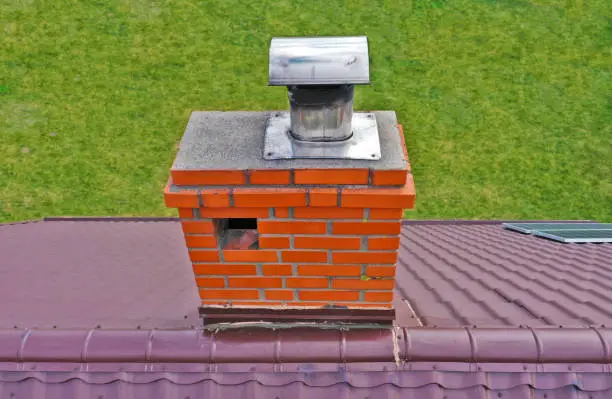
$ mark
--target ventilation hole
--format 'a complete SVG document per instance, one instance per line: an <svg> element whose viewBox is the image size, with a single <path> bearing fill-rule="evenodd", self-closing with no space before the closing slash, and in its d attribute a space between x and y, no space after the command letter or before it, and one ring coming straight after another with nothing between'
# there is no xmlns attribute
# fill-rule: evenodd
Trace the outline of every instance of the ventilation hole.
<svg viewBox="0 0 612 399"><path fill-rule="evenodd" d="M219 241L222 245L222 249L231 249L235 250L248 249L259 249L257 225L257 218L229 218L227 219L217 219L216 223L218 227Z"/></svg>

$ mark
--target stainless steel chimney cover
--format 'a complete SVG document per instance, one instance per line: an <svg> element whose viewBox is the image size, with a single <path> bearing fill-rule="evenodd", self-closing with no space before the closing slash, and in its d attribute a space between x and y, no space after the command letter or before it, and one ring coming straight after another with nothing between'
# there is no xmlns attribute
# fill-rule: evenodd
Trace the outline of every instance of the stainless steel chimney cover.
<svg viewBox="0 0 612 399"><path fill-rule="evenodd" d="M269 85L320 85L343 84L370 84L368 46L367 37L362 36L354 37L302 37L272 38L269 53Z"/></svg>
<svg viewBox="0 0 612 399"><path fill-rule="evenodd" d="M270 46L269 85L287 85L291 112L276 113L269 118L265 132L264 159L322 158L379 160L381 156L379 136L375 113L353 113L353 93L355 84L369 84L369 59L367 37L327 37L273 38Z"/></svg>

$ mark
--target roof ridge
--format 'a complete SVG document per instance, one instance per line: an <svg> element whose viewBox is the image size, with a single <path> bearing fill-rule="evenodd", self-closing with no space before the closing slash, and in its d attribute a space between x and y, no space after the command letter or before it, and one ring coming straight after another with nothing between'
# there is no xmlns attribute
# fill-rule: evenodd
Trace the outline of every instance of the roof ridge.
<svg viewBox="0 0 612 399"><path fill-rule="evenodd" d="M402 333L393 334L392 329L366 330L348 330L342 339L337 331L312 328L297 328L292 331L263 328L251 328L210 332L202 329L186 330L111 330L95 329L47 330L25 329L0 330L0 362L10 363L37 362L80 363L85 359L87 363L195 363L210 364L233 363L267 363L395 363L394 348L399 347L398 357L401 364L420 362L484 364L489 363L506 363L516 365L517 371L522 371L523 364L612 364L612 355L609 350L612 345L612 328L593 326L589 328L477 328L462 326L450 328L400 328ZM303 341L295 337L306 336L318 344L302 351ZM396 344L393 339L407 340L411 345ZM235 346L236 342L250 343L248 352L242 344Z"/></svg>

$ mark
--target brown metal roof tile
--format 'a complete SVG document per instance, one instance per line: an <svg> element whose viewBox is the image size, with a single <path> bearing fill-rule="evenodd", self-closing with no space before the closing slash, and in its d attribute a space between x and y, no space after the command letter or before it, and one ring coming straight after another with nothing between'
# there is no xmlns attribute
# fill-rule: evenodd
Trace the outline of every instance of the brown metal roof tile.
<svg viewBox="0 0 612 399"><path fill-rule="evenodd" d="M425 325L532 325L562 325L571 326L599 324L609 324L612 319L612 303L610 277L612 270L612 245L592 244L563 244L506 230L499 224L437 223L433 224L409 224L404 227L397 277L398 291L403 294Z"/></svg>
<svg viewBox="0 0 612 399"><path fill-rule="evenodd" d="M75 389L83 397L105 384L104 397L113 396L112 387L127 385L169 390L171 396L196 395L190 388L217 391L233 386L228 395L267 395L297 386L320 395L394 395L437 398L535 395L546 389L549 398L575 397L587 391L594 398L612 395L612 329L587 327L611 324L612 244L563 244L504 230L500 224L468 223L405 224L397 273L397 325L410 328L347 331L311 329L274 330L249 328L211 333L199 330L198 300L180 229L174 221L50 221L0 226L0 302L11 306L0 306L0 391L15 392L27 397L29 388L44 383L47 396L71 397L64 389ZM62 383L50 384L54 378L66 378Z"/></svg>

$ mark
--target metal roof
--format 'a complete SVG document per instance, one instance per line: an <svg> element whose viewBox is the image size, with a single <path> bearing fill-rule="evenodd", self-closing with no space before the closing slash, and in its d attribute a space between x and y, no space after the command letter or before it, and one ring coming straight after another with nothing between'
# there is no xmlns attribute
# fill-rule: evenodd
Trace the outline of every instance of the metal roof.
<svg viewBox="0 0 612 399"><path fill-rule="evenodd" d="M416 223L404 225L396 280L399 300L414 311L423 325L453 326L462 325L494 326L543 325L560 326L611 325L612 318L612 244L565 244L506 230L498 223Z"/></svg>
<svg viewBox="0 0 612 399"><path fill-rule="evenodd" d="M392 329L339 330L306 328L280 329L245 327L221 331L203 331L197 313L198 300L179 225L171 220L113 219L33 222L0 226L0 339L0 398L41 397L54 398L248 397L259 398L311 397L487 398L612 398L612 333L611 324L612 244L563 244L502 229L501 223L409 222L404 225L397 276L397 325Z"/></svg>

